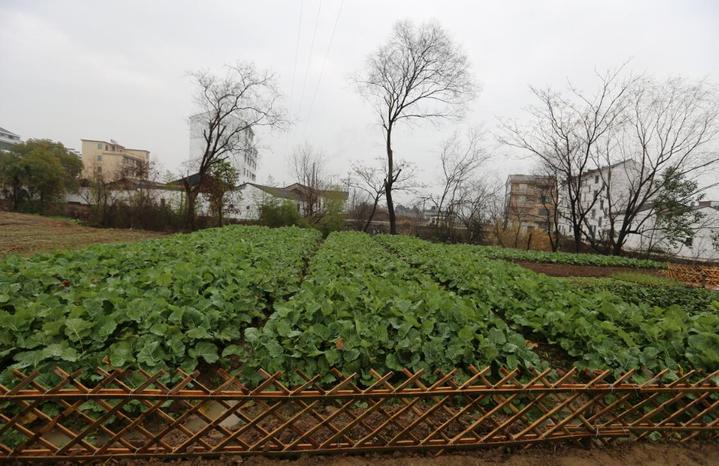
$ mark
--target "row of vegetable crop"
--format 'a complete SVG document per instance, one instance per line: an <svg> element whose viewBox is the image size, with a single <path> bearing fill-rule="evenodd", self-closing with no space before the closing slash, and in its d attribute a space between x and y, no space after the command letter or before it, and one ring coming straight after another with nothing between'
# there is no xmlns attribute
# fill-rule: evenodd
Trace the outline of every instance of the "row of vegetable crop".
<svg viewBox="0 0 719 466"><path fill-rule="evenodd" d="M515 328L561 347L578 367L594 369L613 368L618 372L634 368L654 371L666 368L692 367L713 370L719 369L719 301L712 301L704 308L684 309L678 305L659 307L636 301L630 302L608 289L584 288L565 280L559 280L529 271L511 263L489 260L482 251L473 246L432 244L409 237L395 237L383 236L378 240L406 259L409 263L430 274L440 283L462 295L489 306Z"/></svg>
<svg viewBox="0 0 719 466"><path fill-rule="evenodd" d="M496 259L563 264L584 266L623 267L658 269L666 268L666 263L652 260L634 258L622 256L614 256L584 253L554 252L506 248L495 246L475 246L476 252L490 259Z"/></svg>
<svg viewBox="0 0 719 466"><path fill-rule="evenodd" d="M275 304L275 311L263 326L253 327L245 330L245 349L238 348L237 354L246 365L248 377L260 366L271 372L280 370L290 373L297 368L308 374L326 374L325 380L333 379L328 369L335 367L346 373L356 372L367 378L372 367L379 371L409 369L414 370L425 369L427 373L475 364L479 365L494 364L511 367L540 365L540 359L528 346L523 337L512 330L481 301L462 297L441 287L429 276L391 254L366 234L350 232L332 233L311 261L310 269L298 293L285 302Z"/></svg>
<svg viewBox="0 0 719 466"><path fill-rule="evenodd" d="M719 292L708 289L690 287L677 283L663 283L659 281L655 284L636 283L614 278L575 277L571 278L558 279L565 281L571 286L580 286L584 292L597 292L608 291L627 302L639 305L644 304L654 307L663 307L678 306L689 314L694 314L712 309L712 303L719 300Z"/></svg>
<svg viewBox="0 0 719 466"><path fill-rule="evenodd" d="M202 359L210 364L217 361L224 346L240 339L244 328L265 317L274 301L284 299L299 288L306 261L319 245L319 234L313 230L231 226L126 245L101 245L78 251L40 255L29 258L11 257L0 262L0 336L0 355L2 366L33 367L59 363L68 368L97 366L106 355L114 366L134 367L180 366L191 371Z"/></svg>

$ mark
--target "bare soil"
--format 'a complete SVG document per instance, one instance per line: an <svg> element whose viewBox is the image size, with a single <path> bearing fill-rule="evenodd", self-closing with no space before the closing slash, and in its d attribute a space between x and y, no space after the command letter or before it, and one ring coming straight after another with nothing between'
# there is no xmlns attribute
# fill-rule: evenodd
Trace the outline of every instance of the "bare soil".
<svg viewBox="0 0 719 466"><path fill-rule="evenodd" d="M552 276L565 277L609 277L620 272L626 272L643 273L649 275L659 276L662 275L662 271L658 269L648 269L625 267L593 266L585 266L564 264L532 262L528 261L513 261L517 264L536 272Z"/></svg>
<svg viewBox="0 0 719 466"><path fill-rule="evenodd" d="M366 465L399 466L415 465L424 466L476 465L531 466L631 466L640 465L663 466L702 466L719 464L719 444L697 443L688 445L639 443L628 445L609 447L596 447L588 448L559 446L555 447L533 447L526 450L509 452L503 449L480 450L461 454L446 454L438 456L418 455L318 456L307 456L296 459L276 459L260 457L228 457L216 459L207 459L179 460L166 462L155 460L131 462L120 461L120 464L140 464L151 465L170 464L186 466L204 465L213 466L241 464L249 466L354 466Z"/></svg>
<svg viewBox="0 0 719 466"><path fill-rule="evenodd" d="M129 242L158 237L161 233L126 229L106 229L83 226L71 220L28 214L0 211L0 257L10 254L28 255L40 252L68 249L74 249L97 243Z"/></svg>

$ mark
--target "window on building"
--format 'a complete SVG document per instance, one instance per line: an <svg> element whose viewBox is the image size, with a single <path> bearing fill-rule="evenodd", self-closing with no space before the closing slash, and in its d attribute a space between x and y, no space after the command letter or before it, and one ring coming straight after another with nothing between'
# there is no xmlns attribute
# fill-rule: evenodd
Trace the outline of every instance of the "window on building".
<svg viewBox="0 0 719 466"><path fill-rule="evenodd" d="M102 161L102 155L97 155L96 158L97 161Z"/></svg>
<svg viewBox="0 0 719 466"><path fill-rule="evenodd" d="M598 190L594 190L593 193L594 198L596 198L598 195Z"/></svg>
<svg viewBox="0 0 719 466"><path fill-rule="evenodd" d="M109 145L106 144L105 146L105 150L109 150Z"/></svg>
<svg viewBox="0 0 719 466"><path fill-rule="evenodd" d="M603 218L601 217L599 217L598 222L598 226L602 227L600 226L602 226L602 222Z"/></svg>
<svg viewBox="0 0 719 466"><path fill-rule="evenodd" d="M599 182L599 176L597 175L595 175L595 184L598 184Z"/></svg>
<svg viewBox="0 0 719 466"><path fill-rule="evenodd" d="M97 146L98 149L102 149L102 144L100 143L98 143Z"/></svg>
<svg viewBox="0 0 719 466"><path fill-rule="evenodd" d="M600 209L603 209L604 207L604 200L600 200Z"/></svg>
<svg viewBox="0 0 719 466"><path fill-rule="evenodd" d="M596 215L596 211L593 209L591 212L591 218L594 219Z"/></svg>

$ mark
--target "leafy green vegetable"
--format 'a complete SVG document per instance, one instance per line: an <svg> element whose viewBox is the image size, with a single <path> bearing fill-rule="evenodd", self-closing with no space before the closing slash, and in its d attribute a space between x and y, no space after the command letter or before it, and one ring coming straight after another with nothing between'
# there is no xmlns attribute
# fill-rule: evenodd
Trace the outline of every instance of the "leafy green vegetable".
<svg viewBox="0 0 719 466"><path fill-rule="evenodd" d="M250 328L245 331L246 343L250 346L246 365L249 376L255 368L261 367L271 372L281 370L290 376L295 368L309 374L321 374L332 380L329 369L335 367L346 373L358 372L369 379L369 370L373 368L379 371L409 369L415 371L423 368L430 377L435 371L475 365L541 366L540 360L520 335L513 331L482 302L464 298L439 286L431 277L392 255L369 236L361 233L345 232L331 234L311 262L309 273L298 293L285 302L276 304L275 311L263 327Z"/></svg>
<svg viewBox="0 0 719 466"><path fill-rule="evenodd" d="M620 372L633 368L657 371L663 368L677 369L691 367L713 371L719 368L717 340L713 337L719 334L719 300L710 301L715 295L706 295L694 306L680 307L680 300L671 298L676 288L671 288L655 302L667 305L660 307L633 288L631 292L623 292L613 284L605 288L580 286L569 281L537 274L515 264L489 260L481 249L473 246L432 244L410 237L382 236L379 240L419 269L430 274L440 283L464 296L486 305L514 328L561 347L580 368L598 369L613 368Z"/></svg>
<svg viewBox="0 0 719 466"><path fill-rule="evenodd" d="M179 367L193 369L199 360L216 363L223 348L242 339L242 330L270 313L272 304L293 294L299 287L306 261L319 245L320 234L314 230L293 228L277 229L232 226L127 245L101 245L78 251L40 255L30 258L10 257L0 263L0 326L8 331L0 332L0 355L2 366L35 367L60 363L70 369L97 366L107 356L112 365L127 367Z"/></svg>
<svg viewBox="0 0 719 466"><path fill-rule="evenodd" d="M666 268L666 263L650 260L633 258L621 256L611 256L598 254L558 252L553 252L505 248L494 246L472 246L476 253L490 259L517 260L536 262L564 264L591 266L611 266L641 268L661 269Z"/></svg>

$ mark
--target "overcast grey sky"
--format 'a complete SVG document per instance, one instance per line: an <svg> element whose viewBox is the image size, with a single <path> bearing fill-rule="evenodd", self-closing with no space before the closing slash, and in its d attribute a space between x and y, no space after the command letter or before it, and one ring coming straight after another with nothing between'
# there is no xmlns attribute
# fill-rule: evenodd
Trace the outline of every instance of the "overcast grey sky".
<svg viewBox="0 0 719 466"><path fill-rule="evenodd" d="M261 157L258 180L264 182L270 174L278 182L291 181L287 158L293 147L308 141L330 158L330 172L344 176L351 160L368 159L382 154L383 140L370 107L356 94L349 77L364 66L367 56L387 39L396 20L438 20L466 52L481 90L463 122L398 128L395 151L401 158L416 162L428 184L438 166L438 145L454 131L482 125L492 131L498 117L522 118L522 109L531 103L528 85L563 87L568 78L581 87L592 85L594 69L615 68L630 59L629 69L663 78L675 75L719 81L719 0L668 1L388 1L330 0L242 1L0 1L0 125L25 137L51 138L78 149L80 138L115 139L128 147L148 149L164 168L176 171L188 156L188 116L195 110L187 72L203 68L219 71L223 64L247 60L275 72L293 125L286 133L259 131ZM495 154L491 169L499 177L529 171L529 163L507 149L493 145L491 137L488 145Z"/></svg>

